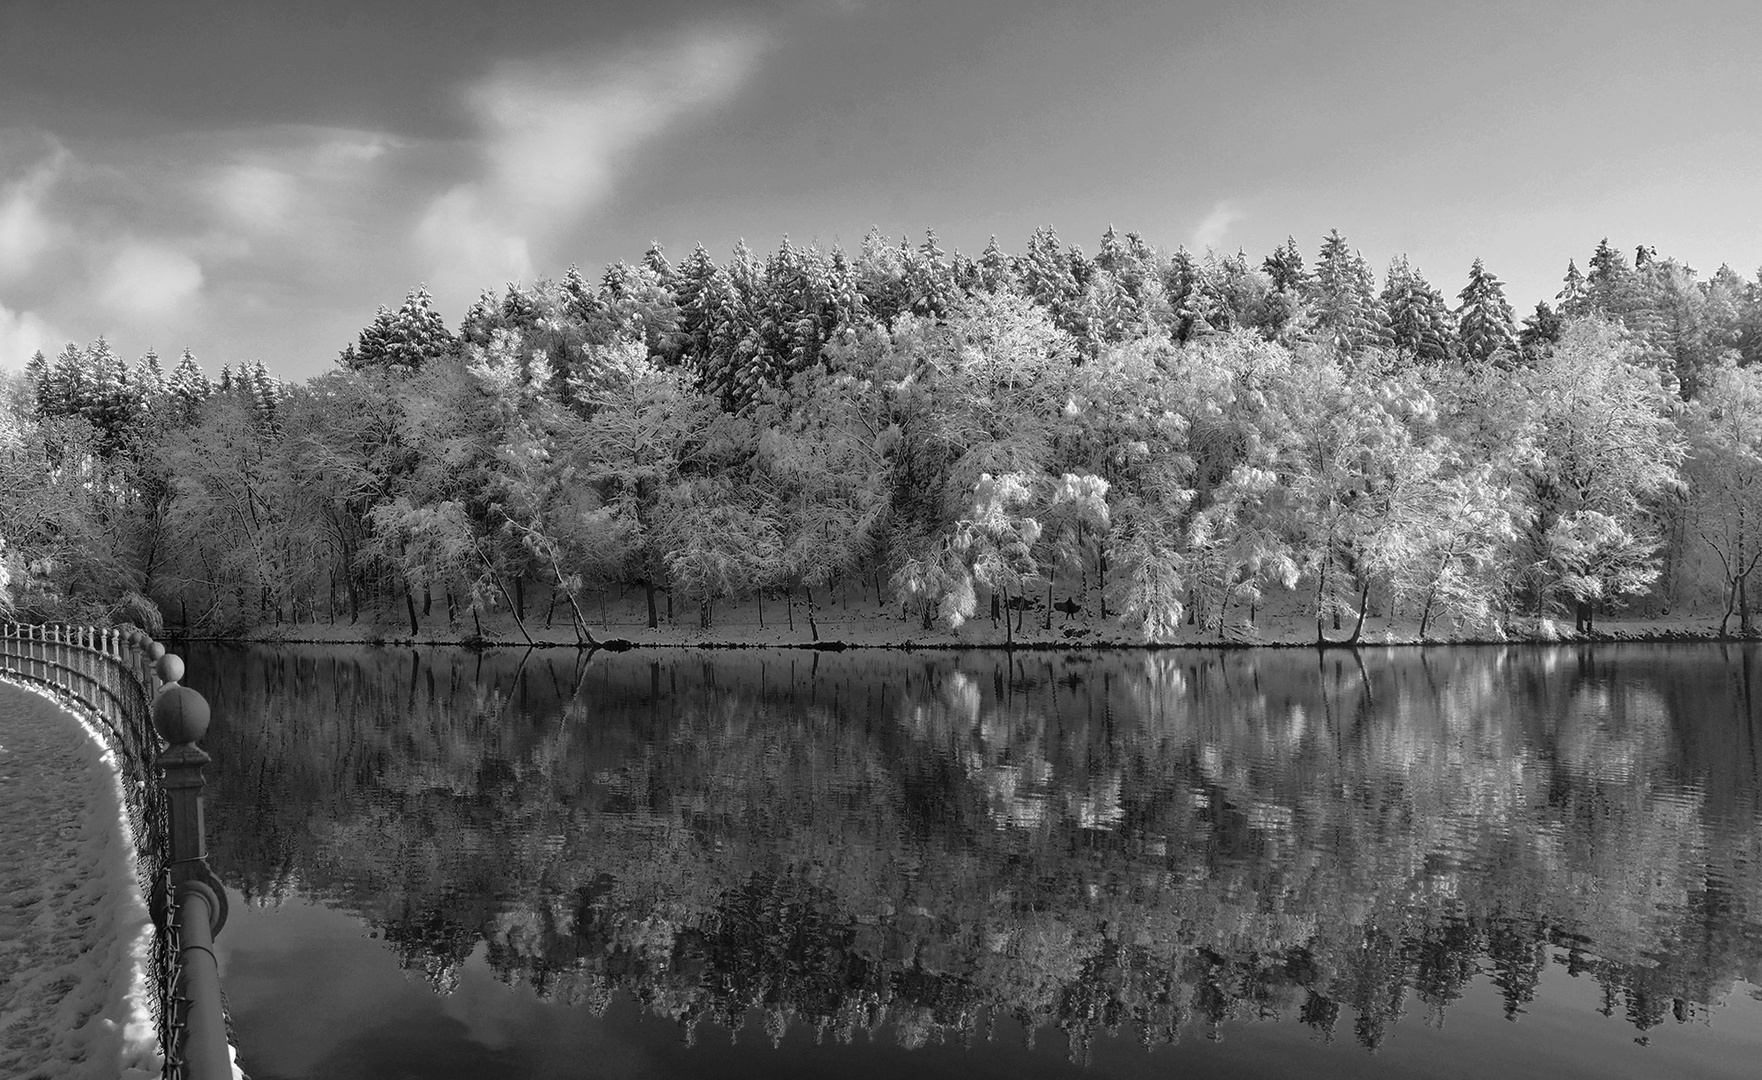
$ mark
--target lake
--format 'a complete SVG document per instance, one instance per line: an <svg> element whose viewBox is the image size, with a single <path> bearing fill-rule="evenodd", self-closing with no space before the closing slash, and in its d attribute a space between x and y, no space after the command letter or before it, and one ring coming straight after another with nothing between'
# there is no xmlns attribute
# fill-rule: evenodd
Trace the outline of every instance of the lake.
<svg viewBox="0 0 1762 1080"><path fill-rule="evenodd" d="M189 682L214 704L208 796L211 863L237 893L217 947L244 1068L254 1077L1107 1076L1754 1076L1762 1033L1762 649L1706 645L1027 653L728 651L631 652L188 646Z"/></svg>

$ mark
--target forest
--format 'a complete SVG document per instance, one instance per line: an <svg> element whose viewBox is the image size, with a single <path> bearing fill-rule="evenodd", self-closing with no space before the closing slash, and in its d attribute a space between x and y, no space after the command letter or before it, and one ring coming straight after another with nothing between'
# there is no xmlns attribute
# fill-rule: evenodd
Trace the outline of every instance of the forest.
<svg viewBox="0 0 1762 1080"><path fill-rule="evenodd" d="M991 618L1011 641L1029 611L1078 613L1142 642L1239 631L1274 618L1313 620L1318 640L1357 641L1367 614L1404 618L1420 641L1590 634L1609 612L1699 620L1722 635L1758 633L1753 586L1762 549L1762 283L1723 266L1708 278L1654 249L1597 245L1583 269L1569 260L1560 294L1518 321L1497 278L1477 259L1453 302L1403 257L1378 276L1336 230L1310 260L1293 240L1266 256L1161 250L1109 227L1093 256L1042 228L1013 256L992 242L976 257L870 233L856 254L790 243L763 257L741 244L720 264L700 246L676 265L654 246L636 262L484 292L451 330L423 287L378 312L326 373L297 384L274 379L261 363L228 364L211 380L188 350L171 365L150 351L131 365L104 339L42 355L0 384L0 617L130 622L226 636L305 624L363 624L461 640L520 639L541 614L595 643L595 598L633 595L650 628L675 617L708 631L731 606L769 599L813 612L829 593L867 592L910 632Z"/></svg>

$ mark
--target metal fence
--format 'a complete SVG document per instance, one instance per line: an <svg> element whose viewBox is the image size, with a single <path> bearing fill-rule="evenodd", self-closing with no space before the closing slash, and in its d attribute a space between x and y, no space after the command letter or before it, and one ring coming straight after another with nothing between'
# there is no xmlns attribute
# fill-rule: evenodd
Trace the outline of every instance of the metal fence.
<svg viewBox="0 0 1762 1080"><path fill-rule="evenodd" d="M228 1027L211 943L226 921L226 893L207 866L200 800L207 755L195 745L207 728L208 709L200 694L180 685L184 663L140 630L61 625L0 624L0 675L43 689L96 721L115 748L136 847L137 869L155 923L154 1008L167 1080L207 1080L233 1076Z"/></svg>

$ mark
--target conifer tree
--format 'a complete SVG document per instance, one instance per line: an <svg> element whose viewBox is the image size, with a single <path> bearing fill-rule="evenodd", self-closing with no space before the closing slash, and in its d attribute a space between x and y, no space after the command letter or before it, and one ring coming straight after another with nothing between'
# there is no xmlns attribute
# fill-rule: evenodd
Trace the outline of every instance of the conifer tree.
<svg viewBox="0 0 1762 1080"><path fill-rule="evenodd" d="M906 265L902 254L903 244L892 244L873 226L865 236L853 268L857 286L867 311L886 327L891 328L895 320L910 308L910 298L906 282Z"/></svg>
<svg viewBox="0 0 1762 1080"><path fill-rule="evenodd" d="M1559 340L1564 327L1565 321L1561 314L1555 311L1544 301L1538 301L1535 311L1524 319L1522 327L1518 332L1517 337L1520 352L1526 361L1533 363L1548 348Z"/></svg>
<svg viewBox="0 0 1762 1080"><path fill-rule="evenodd" d="M1466 359L1485 362L1501 352L1515 352L1517 343L1513 323L1513 312L1503 293L1502 283L1484 267L1482 260L1477 257L1472 265L1468 282L1458 297L1461 302L1457 310L1458 342Z"/></svg>
<svg viewBox="0 0 1762 1080"><path fill-rule="evenodd" d="M1331 345L1342 353L1354 353L1366 348L1382 346L1389 343L1387 315L1375 290L1373 275L1362 256L1348 247L1345 239L1336 229L1324 239L1307 292L1310 326L1308 332L1314 339Z"/></svg>
<svg viewBox="0 0 1762 1080"><path fill-rule="evenodd" d="M955 280L953 264L940 247L935 231L929 228L924 242L914 251L902 249L905 272L904 282L910 310L921 317L940 319L945 317L956 301L960 291Z"/></svg>
<svg viewBox="0 0 1762 1080"><path fill-rule="evenodd" d="M399 309L394 312L382 305L377 309L374 319L361 333L357 342L344 350L338 360L344 367L355 370L373 367L408 372L418 371L429 360L456 354L458 343L434 308L431 297L423 285L408 294Z"/></svg>
<svg viewBox="0 0 1762 1080"><path fill-rule="evenodd" d="M166 389L165 378L159 358L154 350L150 349L137 362L133 375L139 396L151 407L164 395Z"/></svg>
<svg viewBox="0 0 1762 1080"><path fill-rule="evenodd" d="M169 423L178 426L187 426L195 422L202 406L213 393L213 388L189 349L185 348L178 362L167 381L167 392L170 405Z"/></svg>
<svg viewBox="0 0 1762 1080"><path fill-rule="evenodd" d="M1016 274L1013 260L1002 251L994 234L976 261L981 287L990 292L996 292L1006 289L1014 289L1016 285Z"/></svg>
<svg viewBox="0 0 1762 1080"><path fill-rule="evenodd" d="M80 411L99 434L99 448L104 455L115 453L131 441L137 419L145 408L130 378L127 364L102 335L88 349L85 366L89 380Z"/></svg>
<svg viewBox="0 0 1762 1080"><path fill-rule="evenodd" d="M1589 290L1584 277L1578 269L1574 260L1569 260L1569 265L1563 283L1563 287L1556 297L1559 304L1559 314L1564 319L1576 319L1590 313L1592 308Z"/></svg>
<svg viewBox="0 0 1762 1080"><path fill-rule="evenodd" d="M1288 236L1286 243L1264 259L1261 268L1270 277L1274 290L1294 294L1302 294L1310 284L1310 277L1305 267L1304 260L1294 238Z"/></svg>
<svg viewBox="0 0 1762 1080"><path fill-rule="evenodd" d="M1450 313L1443 297L1418 270L1411 267L1405 256L1397 256L1392 262L1386 275L1382 301L1388 313L1390 332L1394 347L1422 362L1437 363L1446 359L1455 335Z"/></svg>
<svg viewBox="0 0 1762 1080"><path fill-rule="evenodd" d="M49 369L38 395L38 413L44 416L66 416L79 415L85 407L91 382L85 353L74 342L68 342Z"/></svg>
<svg viewBox="0 0 1762 1080"><path fill-rule="evenodd" d="M44 391L50 375L50 365L44 353L38 348L27 362L24 371L26 384L32 395L33 406L40 414Z"/></svg>

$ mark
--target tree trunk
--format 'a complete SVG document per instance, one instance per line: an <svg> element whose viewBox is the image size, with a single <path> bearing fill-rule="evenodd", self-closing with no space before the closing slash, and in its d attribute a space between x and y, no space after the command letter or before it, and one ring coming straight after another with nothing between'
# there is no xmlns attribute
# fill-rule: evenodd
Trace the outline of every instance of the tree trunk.
<svg viewBox="0 0 1762 1080"><path fill-rule="evenodd" d="M406 582L405 596L412 637L418 636L419 631L417 614L412 591Z"/></svg>
<svg viewBox="0 0 1762 1080"><path fill-rule="evenodd" d="M1098 553L1098 572L1097 593L1099 600L1099 608L1100 618L1105 621L1108 617L1106 605L1105 586L1108 567L1108 559L1106 550L1103 546Z"/></svg>
<svg viewBox="0 0 1762 1080"><path fill-rule="evenodd" d="M763 595L763 590L761 587L756 593L757 608L759 629L764 629L765 625L764 620Z"/></svg>
<svg viewBox="0 0 1762 1080"><path fill-rule="evenodd" d="M820 641L820 636L815 615L814 604L811 587L804 584L805 609L810 629L811 639L816 643Z"/></svg>
<svg viewBox="0 0 1762 1080"><path fill-rule="evenodd" d="M523 578L517 578L515 582L515 612L517 621L523 621L524 615L524 583Z"/></svg>
<svg viewBox="0 0 1762 1080"><path fill-rule="evenodd" d="M645 579L643 583L645 589L647 606L647 627L652 630L657 628L658 620L656 597L656 589L652 579Z"/></svg>
<svg viewBox="0 0 1762 1080"><path fill-rule="evenodd" d="M552 628L557 597L557 590L552 587L547 613L545 626L547 630Z"/></svg>
<svg viewBox="0 0 1762 1080"><path fill-rule="evenodd" d="M424 590L424 601L422 609L422 615L426 618L431 614L432 602L432 587L430 582L425 579Z"/></svg>
<svg viewBox="0 0 1762 1080"><path fill-rule="evenodd" d="M795 629L793 617L793 586L789 586L784 589L784 595L786 603L786 611L789 631L793 633Z"/></svg>
<svg viewBox="0 0 1762 1080"><path fill-rule="evenodd" d="M1361 589L1357 619L1347 643L1355 645L1360 641L1368 606L1368 595L1370 587L1368 581L1361 584Z"/></svg>
<svg viewBox="0 0 1762 1080"><path fill-rule="evenodd" d="M1053 581L1051 576L1048 577L1047 594L1045 612L1043 623L1043 629L1050 631L1051 625L1051 613L1053 609L1054 596L1053 595Z"/></svg>
<svg viewBox="0 0 1762 1080"><path fill-rule="evenodd" d="M1006 632L1006 647L1013 648L1014 641L1013 630L1013 623L1008 614L1009 593L1007 587L1000 589L1002 593L1005 613L1003 625ZM997 600L994 594L994 605Z"/></svg>
<svg viewBox="0 0 1762 1080"><path fill-rule="evenodd" d="M1736 549L1737 559L1735 565L1741 569L1736 581L1736 589L1738 602L1740 634L1746 637L1750 636L1753 628L1747 590L1747 582L1750 572L1754 569L1753 564L1746 564L1745 538L1743 530L1743 521L1741 516Z"/></svg>
<svg viewBox="0 0 1762 1080"><path fill-rule="evenodd" d="M990 601L990 618L996 628L1000 617L1000 601L997 592L993 592Z"/></svg>

